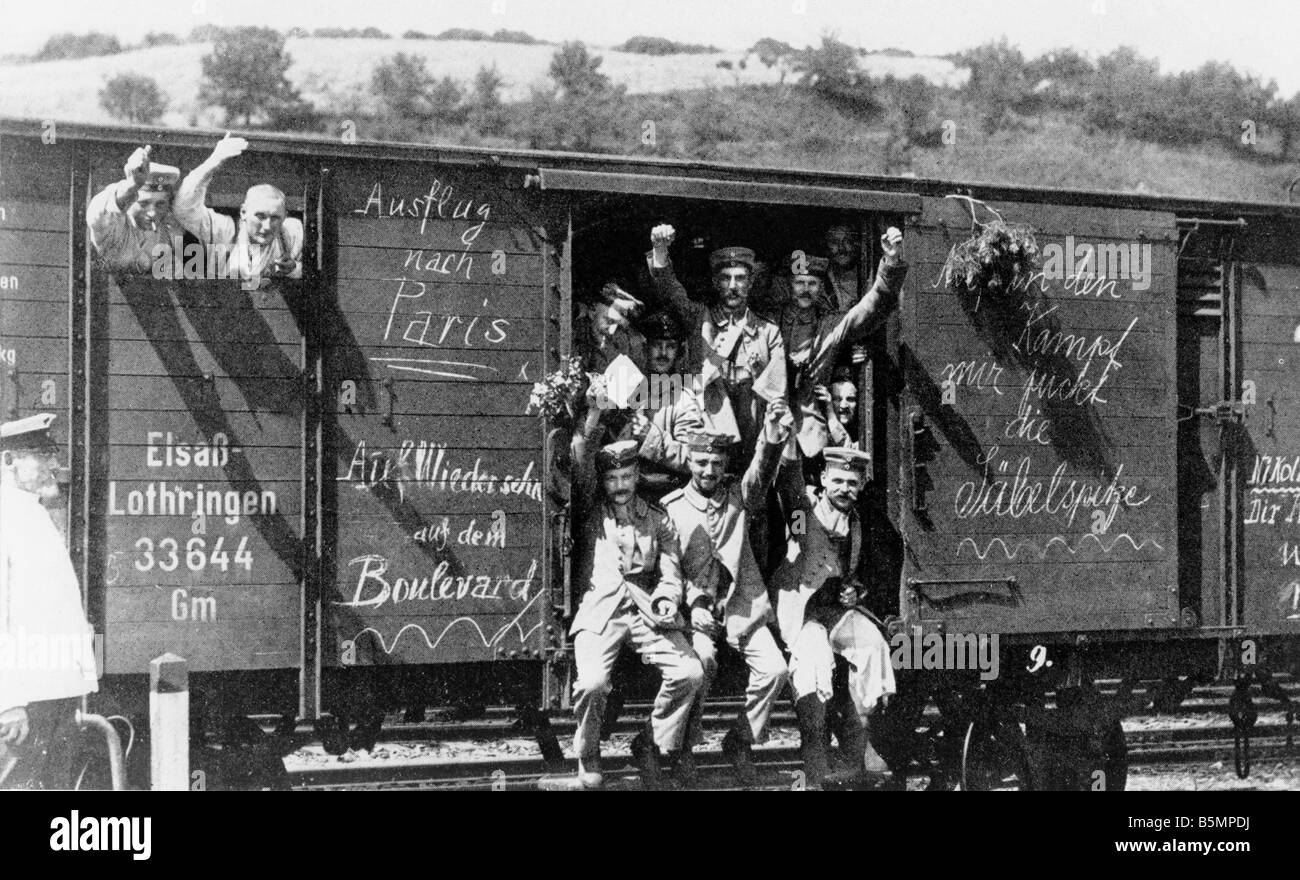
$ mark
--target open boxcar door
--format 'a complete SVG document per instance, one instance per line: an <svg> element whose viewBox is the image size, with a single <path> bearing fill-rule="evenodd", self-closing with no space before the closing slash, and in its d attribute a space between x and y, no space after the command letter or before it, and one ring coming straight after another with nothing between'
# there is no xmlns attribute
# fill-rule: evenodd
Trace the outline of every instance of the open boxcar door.
<svg viewBox="0 0 1300 880"><path fill-rule="evenodd" d="M1134 210L990 202L1005 221L1033 227L1044 268L1029 284L1009 293L960 296L941 277L951 249L977 231L969 201L926 197L922 214L909 225L908 254L912 264L902 309L901 365L903 372L901 511L904 557L901 604L906 622L960 631L1001 633L1149 629L1178 623L1174 355L1174 217L1169 214ZM977 220L987 223L994 215L976 205Z"/></svg>

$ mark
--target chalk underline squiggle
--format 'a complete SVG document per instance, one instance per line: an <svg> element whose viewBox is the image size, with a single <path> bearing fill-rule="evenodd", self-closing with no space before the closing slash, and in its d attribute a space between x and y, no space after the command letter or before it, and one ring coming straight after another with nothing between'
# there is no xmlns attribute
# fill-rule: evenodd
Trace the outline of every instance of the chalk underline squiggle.
<svg viewBox="0 0 1300 880"><path fill-rule="evenodd" d="M1054 536L1041 548L1032 541L1024 540L1017 543L1014 549L1009 548L1005 540L999 537L992 538L982 552L973 538L966 537L962 539L957 548L957 556L961 555L963 547L969 543L971 550L981 561L986 561L995 544L999 544L1007 560L1014 560L1022 549L1029 548L1036 552L1040 560L1045 558L1052 546L1058 544L1074 555L1081 549L1085 540L1093 539L1104 554L1109 554L1120 541L1127 540L1135 551L1140 551L1149 545L1160 551L1164 550L1163 546L1153 538L1145 538L1138 544L1129 533L1122 533L1114 538L1107 546L1099 537L1090 533L1081 537L1076 546L1072 547L1064 536Z"/></svg>
<svg viewBox="0 0 1300 880"><path fill-rule="evenodd" d="M458 617L448 623L436 639L430 640L428 633L419 623L408 623L401 627L394 637L391 648L388 646L382 633L373 627L367 626L355 634L351 640L355 642L368 632L373 634L385 654L392 655L405 631L413 629L417 630L424 638L430 650L435 650L449 631L459 623L468 623L476 630L485 648L490 648L495 644L512 628L518 631L521 645L541 626L540 622L525 632L519 621L545 591L540 591L525 604L514 618L499 629L490 639L486 637L476 621L472 618L467 616Z"/></svg>

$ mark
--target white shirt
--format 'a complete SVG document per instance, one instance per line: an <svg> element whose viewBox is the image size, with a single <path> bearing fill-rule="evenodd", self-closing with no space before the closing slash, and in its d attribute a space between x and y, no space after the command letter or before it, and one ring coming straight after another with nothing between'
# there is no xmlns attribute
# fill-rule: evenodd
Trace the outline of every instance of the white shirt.
<svg viewBox="0 0 1300 880"><path fill-rule="evenodd" d="M0 711L38 701L77 697L97 690L97 674L93 646L93 632L82 609L82 597L73 565L60 533L36 495L8 484L0 487Z"/></svg>
<svg viewBox="0 0 1300 880"><path fill-rule="evenodd" d="M232 217L216 212L206 206L207 191L212 172L198 167L184 178L174 199L173 212L180 224L206 246L231 246L228 262L234 277L268 276L266 269L273 261L291 257L297 263L290 278L302 278L301 264L304 235L303 223L296 218L285 217L279 234L266 246L249 241L245 231Z"/></svg>

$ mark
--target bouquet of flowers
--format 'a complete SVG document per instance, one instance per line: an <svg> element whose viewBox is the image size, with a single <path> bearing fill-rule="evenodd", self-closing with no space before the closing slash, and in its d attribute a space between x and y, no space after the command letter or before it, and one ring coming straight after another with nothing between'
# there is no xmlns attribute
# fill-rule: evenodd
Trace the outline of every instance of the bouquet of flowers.
<svg viewBox="0 0 1300 880"><path fill-rule="evenodd" d="M570 356L563 359L559 368L549 374L541 381L534 383L527 410L528 414L535 412L549 423L573 417L575 403L579 396L585 393L587 376L578 357Z"/></svg>
<svg viewBox="0 0 1300 880"><path fill-rule="evenodd" d="M974 221L978 231L969 238L953 247L944 264L942 276L949 288L960 294L1002 296L1008 295L1020 284L1024 284L1038 268L1039 251L1032 228L1024 224L1008 223L995 214L997 218L987 223Z"/></svg>

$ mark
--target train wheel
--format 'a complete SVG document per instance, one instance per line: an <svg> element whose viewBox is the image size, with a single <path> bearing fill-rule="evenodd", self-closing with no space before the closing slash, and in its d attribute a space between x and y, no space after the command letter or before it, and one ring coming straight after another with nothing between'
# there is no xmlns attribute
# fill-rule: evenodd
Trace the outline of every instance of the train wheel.
<svg viewBox="0 0 1300 880"><path fill-rule="evenodd" d="M1018 724L1007 722L992 722L975 721L968 726L962 747L961 776L961 791L1027 790L1031 788L1025 748L1025 737Z"/></svg>

